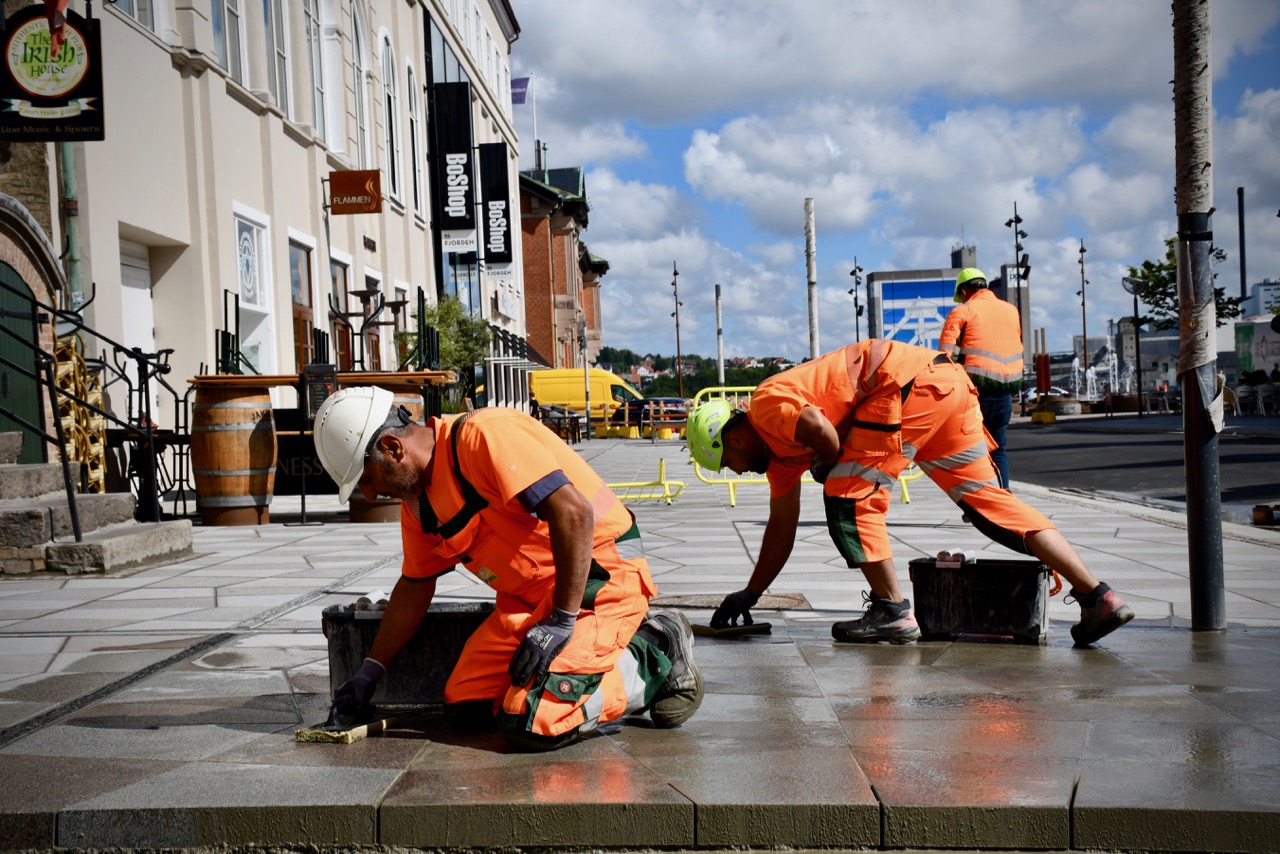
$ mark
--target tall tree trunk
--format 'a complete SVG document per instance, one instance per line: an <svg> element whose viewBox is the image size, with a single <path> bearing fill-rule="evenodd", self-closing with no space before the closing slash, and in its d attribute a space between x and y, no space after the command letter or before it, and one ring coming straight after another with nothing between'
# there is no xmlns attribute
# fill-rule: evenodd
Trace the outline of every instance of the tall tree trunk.
<svg viewBox="0 0 1280 854"><path fill-rule="evenodd" d="M1216 315L1211 264L1212 225L1212 117L1209 0L1173 0L1176 191L1178 222L1177 267L1180 327L1178 377L1182 392L1192 619L1193 630L1220 630L1225 628L1221 514L1217 436L1223 424L1222 396L1217 386L1216 345Z"/></svg>

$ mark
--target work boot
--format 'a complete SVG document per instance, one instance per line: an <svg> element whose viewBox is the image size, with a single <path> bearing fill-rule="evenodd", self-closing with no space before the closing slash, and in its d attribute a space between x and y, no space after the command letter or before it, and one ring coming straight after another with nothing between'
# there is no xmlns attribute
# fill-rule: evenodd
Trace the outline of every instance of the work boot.
<svg viewBox="0 0 1280 854"><path fill-rule="evenodd" d="M853 643L873 643L881 641L888 641L894 644L908 644L920 639L921 633L910 604L910 600L905 599L901 602L893 602L863 591L863 600L867 607L862 617L856 620L837 622L832 626L832 634L835 641Z"/></svg>
<svg viewBox="0 0 1280 854"><path fill-rule="evenodd" d="M651 611L645 622L646 626L664 635L667 640L667 656L671 663L669 674L658 690L650 707L650 713L653 723L660 728L678 727L689 719L701 704L704 692L704 679L693 657L694 638L690 624L682 611Z"/></svg>
<svg viewBox="0 0 1280 854"><path fill-rule="evenodd" d="M1072 588L1068 597L1074 598L1081 606L1081 621L1072 627L1071 634L1076 646L1087 646L1099 640L1127 623L1135 617L1134 612L1103 582L1095 590L1088 594L1081 594Z"/></svg>

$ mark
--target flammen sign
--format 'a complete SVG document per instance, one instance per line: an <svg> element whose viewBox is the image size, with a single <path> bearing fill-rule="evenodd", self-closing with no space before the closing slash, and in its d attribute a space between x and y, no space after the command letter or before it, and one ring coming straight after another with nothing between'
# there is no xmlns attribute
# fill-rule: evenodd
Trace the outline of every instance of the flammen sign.
<svg viewBox="0 0 1280 854"><path fill-rule="evenodd" d="M335 215L378 213L382 211L382 201L379 170L344 170L331 172L329 178L329 198L330 212Z"/></svg>

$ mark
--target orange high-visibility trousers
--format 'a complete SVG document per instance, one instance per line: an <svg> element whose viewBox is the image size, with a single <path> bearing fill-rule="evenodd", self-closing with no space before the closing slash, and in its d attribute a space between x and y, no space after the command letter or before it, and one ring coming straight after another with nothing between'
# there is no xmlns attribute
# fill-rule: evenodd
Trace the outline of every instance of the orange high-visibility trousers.
<svg viewBox="0 0 1280 854"><path fill-rule="evenodd" d="M610 543L595 550L587 590L571 640L554 660L544 681L530 686L512 686L508 668L515 650L530 627L551 613L553 588L549 583L544 596L533 608L518 597L498 593L495 610L470 637L445 687L445 702L491 701L503 727L542 737L560 736L577 729L588 732L600 723L618 719L628 712L628 701L642 694L647 702L670 670L669 660L655 649L624 655L630 645L649 646L632 637L645 618L651 591L647 585L647 562L643 556L627 558L618 552L639 539Z"/></svg>
<svg viewBox="0 0 1280 854"><path fill-rule="evenodd" d="M961 507L984 535L1013 550L1027 555L1026 535L1055 527L1046 517L1001 487L989 453L993 445L983 426L977 392L961 366L948 362L929 364L916 377L902 407L902 455L868 455L846 446L823 486L829 533L850 567L892 557L885 519L897 476L913 461Z"/></svg>

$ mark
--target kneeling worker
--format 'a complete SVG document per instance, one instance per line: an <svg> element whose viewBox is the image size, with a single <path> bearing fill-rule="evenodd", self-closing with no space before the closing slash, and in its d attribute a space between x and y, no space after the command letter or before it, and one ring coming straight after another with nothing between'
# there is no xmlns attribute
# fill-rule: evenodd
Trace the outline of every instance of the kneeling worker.
<svg viewBox="0 0 1280 854"><path fill-rule="evenodd" d="M712 627L724 627L744 618L776 577L791 553L799 518L801 478L808 469L823 486L828 532L849 566L861 568L872 591L862 618L833 624L836 641L909 643L921 637L918 623L897 582L885 520L895 479L913 461L958 504L980 532L1009 549L1036 557L1067 579L1082 616L1071 632L1077 645L1089 645L1131 620L1134 614L1107 585L1097 582L1073 548L1048 519L1001 487L989 453L993 443L983 427L977 392L961 367L936 351L895 341L870 339L830 353L764 380L753 394L748 412L735 411L726 400L713 400L699 406L690 418L687 434L691 454L702 468L765 473L770 483L770 512L757 562L746 588L728 596L712 616Z"/></svg>
<svg viewBox="0 0 1280 854"><path fill-rule="evenodd" d="M366 715L379 678L425 617L439 577L460 563L496 591L495 610L466 643L445 688L446 711L456 720L495 719L501 734L522 749L547 750L570 744L600 724L647 709L657 727L678 727L697 710L703 695L703 678L693 659L693 636L686 617L677 612L646 612L655 590L634 518L582 458L531 416L511 409L491 408L416 424L386 389L362 387L345 389L327 399L315 417L316 452L345 502L356 488L369 500L385 495L400 499L404 561L374 643L362 667L334 696L339 713L347 717Z"/></svg>

